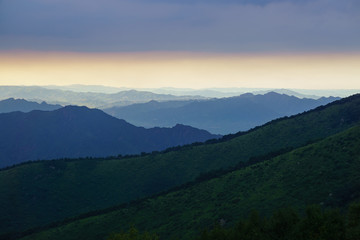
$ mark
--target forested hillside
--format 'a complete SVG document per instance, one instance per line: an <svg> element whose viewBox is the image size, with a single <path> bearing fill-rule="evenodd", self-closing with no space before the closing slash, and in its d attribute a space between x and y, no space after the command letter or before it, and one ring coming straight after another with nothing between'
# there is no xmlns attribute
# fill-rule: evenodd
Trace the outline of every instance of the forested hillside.
<svg viewBox="0 0 360 240"><path fill-rule="evenodd" d="M219 221L228 226L234 225L239 219L248 216L252 210L257 210L262 216L269 216L277 209L290 206L299 211L304 211L307 206L313 204L326 207L327 206L345 208L350 202L360 199L360 181L359 177L360 165L360 125L313 144L292 151L250 166L241 168L208 180L195 182L178 190L154 197L116 207L101 212L94 212L88 217L81 217L68 222L24 238L24 240L39 239L104 239L112 233L126 230L133 226L143 231L156 232L163 239L190 239L199 234L202 229L208 229Z"/></svg>
<svg viewBox="0 0 360 240"><path fill-rule="evenodd" d="M247 132L226 136L222 139L209 142L205 144L194 144L162 152L129 158L124 156L117 159L90 159L43 161L26 164L0 171L1 211L0 221L6 223L1 225L0 234L24 230L90 211L98 210L152 195L192 181L208 172L240 166L257 156L265 155L274 152L280 152L285 149L294 149L345 130L358 124L360 119L360 95L356 95L303 114L288 118L279 119ZM257 171L248 169L250 175ZM271 192L270 200L275 192ZM245 185L252 186L250 182ZM221 201L221 195L217 199Z"/></svg>

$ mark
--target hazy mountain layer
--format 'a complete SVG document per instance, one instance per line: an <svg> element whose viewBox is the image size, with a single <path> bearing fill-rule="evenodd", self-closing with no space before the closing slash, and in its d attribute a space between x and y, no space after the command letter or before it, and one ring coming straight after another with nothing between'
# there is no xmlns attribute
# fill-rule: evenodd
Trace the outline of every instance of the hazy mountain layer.
<svg viewBox="0 0 360 240"><path fill-rule="evenodd" d="M312 99L302 99L292 96L272 92L262 95L244 94L237 97L214 99L194 101L178 101L162 102L152 101L147 103L137 104L121 107L115 107L103 110L111 115L127 121L137 126L152 127L157 126L168 127L178 123L184 124L207 130L213 133L224 134L235 133L239 131L244 131L263 124L271 120L281 117L300 113L331 102L338 99L332 97L328 98Z"/></svg>
<svg viewBox="0 0 360 240"><path fill-rule="evenodd" d="M62 107L61 105L57 105L47 104L45 101L40 104L36 102L27 101L23 99L18 99L11 98L0 101L0 113L5 113L17 111L25 112L29 112L33 110L37 110L50 111L58 109Z"/></svg>
<svg viewBox="0 0 360 240"><path fill-rule="evenodd" d="M151 92L130 90L126 91L121 91L117 93L108 94L92 92L78 92L55 89L50 89L42 87L32 86L0 86L0 99L13 98L22 98L28 100L45 101L49 103L54 103L64 105L84 105L90 107L104 108L107 107L128 105L130 104L147 102L153 100L162 101L192 99L201 99L204 97L196 96L176 96L165 94L156 94Z"/></svg>

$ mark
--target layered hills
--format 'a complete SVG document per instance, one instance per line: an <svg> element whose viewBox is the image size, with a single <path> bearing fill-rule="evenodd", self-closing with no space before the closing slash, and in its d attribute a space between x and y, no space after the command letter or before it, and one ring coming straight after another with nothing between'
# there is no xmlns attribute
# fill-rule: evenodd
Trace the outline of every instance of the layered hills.
<svg viewBox="0 0 360 240"><path fill-rule="evenodd" d="M61 108L63 106L56 104L57 105L52 104L48 104L44 101L40 103L29 101L27 101L23 99L19 99L9 98L10 99L1 100L0 103L0 113L5 113L17 111L24 112L29 112L35 110L51 111L54 110Z"/></svg>
<svg viewBox="0 0 360 240"><path fill-rule="evenodd" d="M274 152L281 152L285 149L295 149L346 130L359 124L360 118L360 95L354 95L308 112L275 120L249 131L226 136L219 140L209 141L205 144L195 144L171 149L158 153L154 153L130 158L126 157L107 159L81 159L46 161L26 164L0 171L1 211L0 221L7 224L1 225L0 234L6 234L39 226L89 211L93 211L142 198L182 185L212 171L249 165L254 156L264 155ZM247 171L251 176L254 172L250 166ZM252 180L261 179L258 173ZM340 180L345 184L347 180L339 176ZM221 195L216 195L221 200L227 202L226 198L222 199ZM309 156L315 156L317 150L312 152ZM280 187L275 193L285 191ZM210 198L214 195L210 194L204 198ZM148 221L144 217L143 222Z"/></svg>
<svg viewBox="0 0 360 240"><path fill-rule="evenodd" d="M205 181L197 181L180 189L132 203L119 206L102 211L90 213L86 216L70 219L64 223L59 223L53 227L26 237L22 240L59 239L63 240L78 239L104 239L114 232L122 232L133 226L143 230L159 233L161 239L191 239L200 234L201 229L208 229L219 221L231 227L238 219L246 216L255 209L263 215L268 216L277 209L290 206L302 211L310 204L314 204L322 206L345 207L352 201L360 199L360 180L358 174L360 170L360 125L320 141L275 157L266 159L259 163L237 169Z"/></svg>
<svg viewBox="0 0 360 240"><path fill-rule="evenodd" d="M0 133L1 131L0 144L1 148L0 155L0 167L9 166L31 160L63 158L116 156L120 154L138 154L142 152L150 152L158 150L163 150L169 147L204 141L217 137L205 131L182 125L177 125L172 128L155 128L147 129L133 126L125 121L112 117L97 109L91 109L84 107L68 106L54 111L32 111L28 113L16 112L6 113L0 114Z"/></svg>
<svg viewBox="0 0 360 240"><path fill-rule="evenodd" d="M256 95L249 93L235 97L203 100L169 101L164 102L154 101L126 106L104 109L104 111L118 118L123 119L137 126L151 127L158 126L167 127L172 126L177 123L188 125L207 130L212 133L223 134L234 133L240 131L244 131L280 117L288 116L303 112L339 99L339 98L332 97L315 99L301 98L273 92Z"/></svg>
<svg viewBox="0 0 360 240"><path fill-rule="evenodd" d="M95 92L79 92L67 90L56 89L52 89L36 86L0 86L0 99L13 98L23 98L27 100L40 102L45 100L49 103L54 103L64 105L84 105L90 107L102 108L127 105L135 103L144 103L152 100L161 101L180 100L199 99L203 99L203 97L197 96L176 96L168 94L157 94L147 91L125 90L110 94Z"/></svg>

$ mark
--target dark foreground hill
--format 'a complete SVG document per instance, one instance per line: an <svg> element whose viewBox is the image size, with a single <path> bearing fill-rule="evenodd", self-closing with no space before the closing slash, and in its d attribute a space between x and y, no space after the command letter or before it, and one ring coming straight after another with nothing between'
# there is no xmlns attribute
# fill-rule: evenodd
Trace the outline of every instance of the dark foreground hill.
<svg viewBox="0 0 360 240"><path fill-rule="evenodd" d="M213 133L224 134L234 133L240 131L244 131L263 124L271 120L281 117L288 116L303 112L339 99L334 97L315 99L299 98L292 96L272 92L262 95L254 95L250 93L245 94L235 97L204 100L174 101L162 102L152 101L147 103L135 104L127 106L110 108L103 110L114 116L127 121L138 126L150 127L157 126L164 126L162 127L172 126L177 123L184 124L207 130Z"/></svg>
<svg viewBox="0 0 360 240"><path fill-rule="evenodd" d="M344 208L349 202L360 199L360 181L359 177L360 167L360 125L323 140L250 166L239 169L209 180L199 182L176 191L172 191L166 194L110 209L103 212L93 213L93 216L76 219L22 239L26 240L34 239L38 240L45 239L59 240L86 239L91 240L104 239L112 233L126 230L133 226L142 230L155 232L160 235L161 239L188 239L200 234L200 230L208 228L220 220L230 226L238 219L248 215L252 209L256 209L263 215L269 215L275 210L283 207L290 206L303 211L307 205L312 204ZM337 224L330 222L327 224Z"/></svg>
<svg viewBox="0 0 360 240"><path fill-rule="evenodd" d="M232 167L240 163L247 163L252 157L278 151L287 148L296 148L342 131L358 124L360 120L360 94L334 102L328 105L294 117L279 119L247 132L226 136L220 140L201 145L190 145L179 148L175 151L168 151L130 158L108 159L90 159L43 161L23 165L0 171L0 222L5 223L0 226L0 234L19 231L56 221L79 214L112 206L155 194L194 180L201 174L212 171Z"/></svg>
<svg viewBox="0 0 360 240"><path fill-rule="evenodd" d="M29 112L35 110L51 111L54 110L61 108L63 106L59 105L48 104L45 102L40 103L42 104L36 103L38 102L27 101L23 99L19 99L9 98L10 99L1 100L0 103L0 113L5 113L17 111L24 112Z"/></svg>
<svg viewBox="0 0 360 240"><path fill-rule="evenodd" d="M8 166L30 160L64 158L86 157L90 156L94 157L115 156L119 154L138 154L142 152L149 152L159 150L163 150L169 147L204 141L217 137L205 131L182 125L177 125L172 128L157 128L147 129L133 126L125 121L110 116L99 110L82 107L69 106L53 111L33 111L29 113L16 112L0 114L0 130L1 134L0 139L0 167Z"/></svg>

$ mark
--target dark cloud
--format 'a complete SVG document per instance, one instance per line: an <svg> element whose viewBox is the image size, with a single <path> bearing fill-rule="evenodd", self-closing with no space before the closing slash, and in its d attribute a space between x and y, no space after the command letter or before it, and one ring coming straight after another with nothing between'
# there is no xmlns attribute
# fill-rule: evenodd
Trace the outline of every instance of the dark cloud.
<svg viewBox="0 0 360 240"><path fill-rule="evenodd" d="M188 0L105 0L101 1L95 0L2 0L0 4L0 50L21 49L33 50L74 51L153 51L159 50L248 52L249 51L360 51L360 5L358 0L317 0L313 1L301 0L286 1L282 0L260 0L256 1L244 0L209 1L201 0L192 1Z"/></svg>

